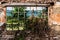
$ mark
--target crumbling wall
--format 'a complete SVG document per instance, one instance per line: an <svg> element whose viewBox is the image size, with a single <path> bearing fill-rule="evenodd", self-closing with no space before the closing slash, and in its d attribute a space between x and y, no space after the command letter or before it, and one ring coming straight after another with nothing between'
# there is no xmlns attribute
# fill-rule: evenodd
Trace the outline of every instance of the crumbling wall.
<svg viewBox="0 0 60 40"><path fill-rule="evenodd" d="M4 30L6 27L6 7L3 7L1 4L0 7L0 30Z"/></svg>
<svg viewBox="0 0 60 40"><path fill-rule="evenodd" d="M60 4L55 4L54 6L50 6L48 9L48 23L52 30L56 31L54 32L60 34Z"/></svg>
<svg viewBox="0 0 60 40"><path fill-rule="evenodd" d="M1 22L5 23L6 21L6 7L2 7L2 5L0 5L0 22Z"/></svg>

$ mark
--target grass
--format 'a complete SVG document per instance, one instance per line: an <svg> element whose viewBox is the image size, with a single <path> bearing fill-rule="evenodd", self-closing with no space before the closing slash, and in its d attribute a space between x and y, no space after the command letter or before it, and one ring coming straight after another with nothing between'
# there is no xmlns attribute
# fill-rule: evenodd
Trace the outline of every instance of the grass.
<svg viewBox="0 0 60 40"><path fill-rule="evenodd" d="M24 27L19 27L20 28L18 29L18 27L11 27L13 28L7 27L6 26L6 30L19 30L24 30Z"/></svg>
<svg viewBox="0 0 60 40"><path fill-rule="evenodd" d="M24 27L19 27L19 30L24 30Z"/></svg>
<svg viewBox="0 0 60 40"><path fill-rule="evenodd" d="M12 28L8 27L7 26L6 30L12 30Z"/></svg>

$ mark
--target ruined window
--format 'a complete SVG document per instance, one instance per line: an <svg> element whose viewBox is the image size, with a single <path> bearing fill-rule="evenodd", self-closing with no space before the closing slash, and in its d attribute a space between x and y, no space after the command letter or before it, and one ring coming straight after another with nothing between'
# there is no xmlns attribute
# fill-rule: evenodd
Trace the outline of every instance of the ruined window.
<svg viewBox="0 0 60 40"><path fill-rule="evenodd" d="M23 28L28 27L26 26L31 25L29 24L32 23L34 20L32 21L31 19L42 18L46 18L47 16L46 17L46 12L47 12L45 7L7 7L6 13L7 17L6 15L7 22L5 23L7 23L6 28L8 30L23 30ZM30 23L26 23L28 22L26 21L31 20L30 22ZM36 17L37 18L35 18L35 17ZM27 25L27 24L28 24L28 25Z"/></svg>

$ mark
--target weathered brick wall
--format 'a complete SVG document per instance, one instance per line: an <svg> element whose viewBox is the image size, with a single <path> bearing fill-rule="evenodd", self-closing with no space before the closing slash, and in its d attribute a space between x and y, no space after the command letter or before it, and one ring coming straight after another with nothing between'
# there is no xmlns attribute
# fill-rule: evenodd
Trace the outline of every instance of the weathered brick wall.
<svg viewBox="0 0 60 40"><path fill-rule="evenodd" d="M48 9L48 24L50 25L51 29L56 30L54 31L60 34L59 31L60 33L60 4L55 4L54 6L50 6Z"/></svg>
<svg viewBox="0 0 60 40"><path fill-rule="evenodd" d="M17 3L22 2L30 2L35 3L33 2L37 3L35 2L40 3L44 3L55 2L60 0L0 0L0 2L8 2L6 3L11 2L19 2Z"/></svg>
<svg viewBox="0 0 60 40"><path fill-rule="evenodd" d="M6 21L6 8L1 6L0 4L0 22L1 22L5 23Z"/></svg>

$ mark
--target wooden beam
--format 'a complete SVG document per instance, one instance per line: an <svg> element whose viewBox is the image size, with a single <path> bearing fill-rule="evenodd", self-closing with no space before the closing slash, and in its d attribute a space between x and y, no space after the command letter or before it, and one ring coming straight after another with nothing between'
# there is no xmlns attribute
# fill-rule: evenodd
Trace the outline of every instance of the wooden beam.
<svg viewBox="0 0 60 40"><path fill-rule="evenodd" d="M1 5L6 6L13 6L11 7L16 6L42 6L47 7L51 5L49 4L42 4L30 3L6 3Z"/></svg>

